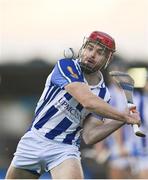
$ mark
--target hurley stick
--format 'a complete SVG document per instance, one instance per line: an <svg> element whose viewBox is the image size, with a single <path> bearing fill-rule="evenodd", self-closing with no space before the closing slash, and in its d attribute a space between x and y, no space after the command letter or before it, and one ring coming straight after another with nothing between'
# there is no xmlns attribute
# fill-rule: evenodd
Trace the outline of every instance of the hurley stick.
<svg viewBox="0 0 148 180"><path fill-rule="evenodd" d="M133 102L133 97L134 85L134 81L132 77L127 73L118 71L112 71L108 73L113 77L113 78L120 88L123 89L124 92L126 97L128 107L131 113L132 113L136 110L136 106ZM137 136L144 137L145 137L145 135L140 129L137 124L134 124L133 127L134 132Z"/></svg>

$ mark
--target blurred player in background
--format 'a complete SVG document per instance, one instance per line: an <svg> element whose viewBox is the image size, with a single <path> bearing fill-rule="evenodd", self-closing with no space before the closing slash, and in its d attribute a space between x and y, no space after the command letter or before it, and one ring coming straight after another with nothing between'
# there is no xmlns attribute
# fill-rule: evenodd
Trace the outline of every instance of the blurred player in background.
<svg viewBox="0 0 148 180"><path fill-rule="evenodd" d="M137 107L137 108L140 113L142 123L141 124L141 128L144 133L145 131L146 137L141 138L136 136L135 135L132 130L132 127L130 126L125 125L125 126L121 128L112 135L115 135L108 138L107 137L108 144L111 151L109 163L109 178L113 178L113 179L117 178L124 179L131 178L133 179L138 178L142 179L144 178L148 178L148 138L147 140L148 132L148 111L147 113L148 105L148 76L147 76L145 85L142 89L142 92L138 91L134 91L134 102ZM122 107L122 111L125 107L123 106L126 106L126 102L124 102L125 99L120 98L120 103L117 95L117 98L113 97L113 103L115 99L117 108L118 108ZM113 94L111 89L109 89L112 96L115 92ZM120 94L122 93L118 93L118 96ZM122 98L124 95L123 93ZM114 102L113 105L115 105ZM112 142L111 140L112 137ZM111 148L114 147L116 148Z"/></svg>
<svg viewBox="0 0 148 180"><path fill-rule="evenodd" d="M147 76L145 85L142 89L142 92L138 91L134 91L134 102L137 107L137 108L140 113L141 119L142 120L141 127L142 131L146 133L146 137L140 138L142 137L137 137L133 132L132 127L126 125L121 128L115 132L101 143L96 144L95 149L96 150L100 149L100 145L103 150L104 156L106 152L106 157L109 157L108 166L108 178L111 179L138 179L136 178L143 179L147 179L148 177L148 137L147 139L148 133L148 111L147 113L148 105L148 76ZM124 94L117 86L116 88L114 85L109 88L112 99L111 104L119 110L124 110L125 106L127 106L126 100L125 99ZM101 157L101 152L100 155Z"/></svg>
<svg viewBox="0 0 148 180"><path fill-rule="evenodd" d="M83 178L83 174L80 159L79 143L80 141L80 132L82 129L82 134L84 141L88 144L92 144L101 140L126 123L133 124L140 124L140 118L138 112L136 112L131 115L127 112L120 112L113 108L107 103L110 99L109 91L105 85L102 74L100 70L108 65L115 50L115 43L112 37L105 33L96 31L91 33L87 40L83 45L80 51L79 58L75 60L71 59L62 59L58 61L50 75L48 76L43 93L37 105L35 112L35 116L31 126L29 129L21 139L18 145L13 159L6 176L7 179L21 179L33 178L31 179L39 178L42 173L46 171L50 171L52 178L56 179L60 178L67 179L77 179ZM115 119L103 124L103 118Z"/></svg>
<svg viewBox="0 0 148 180"><path fill-rule="evenodd" d="M131 171L129 163L129 158L128 149L127 149L125 144L128 140L128 138L129 134L133 133L133 130L131 126L128 126L126 125L119 129L115 132L109 137L105 140L105 143L108 150L109 148L110 154L108 164L108 178L113 179L123 179L132 178L131 173ZM122 112L127 106L127 104L124 92L113 82L112 82L109 87L109 90L112 98L111 100L111 104L112 106L117 108L118 110ZM122 67L117 67L120 68L117 70L120 70L120 69ZM122 69L121 69L122 72L124 70Z"/></svg>
<svg viewBox="0 0 148 180"><path fill-rule="evenodd" d="M130 171L129 164L127 160L128 153L124 143L127 138L129 133L133 132L133 129L129 126L126 125L119 129L110 136L105 139L104 141L97 143L94 147L95 150L97 155L98 163L104 163L107 161L108 166L107 171L107 175L109 179L125 179L129 177L130 177ZM111 99L110 104L118 110L122 112L123 111L127 108L127 104L124 92L117 86L113 79L109 76L108 75L109 86L108 86L111 97ZM123 60L119 59L114 59L114 60L109 66L108 71L117 71L126 72L127 66L126 68L126 64ZM126 129L126 134L125 132Z"/></svg>
<svg viewBox="0 0 148 180"><path fill-rule="evenodd" d="M148 71L147 69L147 74L145 86L143 87L141 92L139 91L134 93L134 102L136 105L138 110L139 110L141 118L141 129L145 132L146 136L146 137L141 138L137 137L133 137L133 135L132 133L130 138L129 136L129 146L130 156L134 157L136 160L135 164L133 165L135 168L135 172L137 176L136 178L143 179L147 179L148 177Z"/></svg>

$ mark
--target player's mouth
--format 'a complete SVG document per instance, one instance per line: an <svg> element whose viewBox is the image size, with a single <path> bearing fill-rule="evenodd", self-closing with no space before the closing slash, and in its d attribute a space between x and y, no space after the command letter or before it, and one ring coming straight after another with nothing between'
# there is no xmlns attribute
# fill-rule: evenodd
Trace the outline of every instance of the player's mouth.
<svg viewBox="0 0 148 180"><path fill-rule="evenodd" d="M94 66L94 60L92 59L88 59L85 61L85 65L86 64L90 66Z"/></svg>

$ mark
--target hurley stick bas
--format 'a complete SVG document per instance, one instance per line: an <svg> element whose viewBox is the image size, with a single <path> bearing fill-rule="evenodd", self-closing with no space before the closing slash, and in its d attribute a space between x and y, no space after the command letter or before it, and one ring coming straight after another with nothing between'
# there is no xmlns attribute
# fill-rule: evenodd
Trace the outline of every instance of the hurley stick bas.
<svg viewBox="0 0 148 180"><path fill-rule="evenodd" d="M113 71L109 72L109 73L115 81L120 88L124 91L126 97L127 103L127 105L131 113L135 111L136 110L136 106L133 101L133 95L134 87L134 83L135 83L133 79L128 73L117 71ZM134 132L137 136L144 137L145 137L145 135L140 129L137 124L134 124L133 127Z"/></svg>

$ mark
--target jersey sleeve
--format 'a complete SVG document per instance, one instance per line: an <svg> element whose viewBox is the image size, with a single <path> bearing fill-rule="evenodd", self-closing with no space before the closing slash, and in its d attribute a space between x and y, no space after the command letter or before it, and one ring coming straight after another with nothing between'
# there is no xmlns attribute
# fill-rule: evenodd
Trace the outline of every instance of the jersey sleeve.
<svg viewBox="0 0 148 180"><path fill-rule="evenodd" d="M73 82L84 82L83 74L82 73L79 66L78 65L74 60L70 59L62 59L58 61L53 70L51 78L52 83L53 83L62 88L66 85Z"/></svg>

